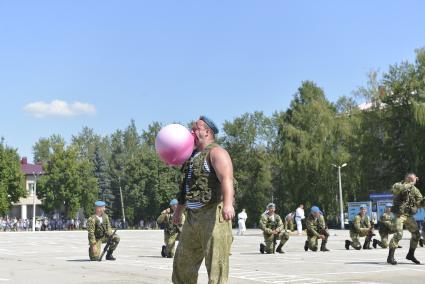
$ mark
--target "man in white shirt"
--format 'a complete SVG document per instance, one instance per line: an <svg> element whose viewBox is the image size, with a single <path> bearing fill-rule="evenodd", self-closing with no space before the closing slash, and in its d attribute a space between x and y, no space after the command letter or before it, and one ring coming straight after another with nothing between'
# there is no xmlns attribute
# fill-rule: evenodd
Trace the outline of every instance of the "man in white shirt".
<svg viewBox="0 0 425 284"><path fill-rule="evenodd" d="M298 235L302 235L302 224L301 222L304 218L305 220L304 209L304 205L302 204L301 203L297 209L296 208L295 216L295 220L296 222Z"/></svg>
<svg viewBox="0 0 425 284"><path fill-rule="evenodd" d="M244 235L242 234L246 231L246 227L245 223L247 219L247 216L246 211L247 210L243 209L242 210L238 215L238 235Z"/></svg>

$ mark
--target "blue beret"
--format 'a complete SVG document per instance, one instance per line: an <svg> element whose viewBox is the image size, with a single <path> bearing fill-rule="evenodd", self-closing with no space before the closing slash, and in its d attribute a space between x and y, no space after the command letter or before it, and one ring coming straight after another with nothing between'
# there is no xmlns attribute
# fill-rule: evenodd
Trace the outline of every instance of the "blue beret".
<svg viewBox="0 0 425 284"><path fill-rule="evenodd" d="M360 207L360 209L367 209L367 206L364 204L363 203Z"/></svg>
<svg viewBox="0 0 425 284"><path fill-rule="evenodd" d="M171 206L179 204L178 203L177 199L172 199L169 204Z"/></svg>
<svg viewBox="0 0 425 284"><path fill-rule="evenodd" d="M207 117L202 115L199 119L205 122L209 127L210 128L211 128L214 133L214 134L218 134L219 132L219 130L215 123L210 119Z"/></svg>
<svg viewBox="0 0 425 284"><path fill-rule="evenodd" d="M98 207L106 206L106 203L103 201L98 200L98 201L95 202L95 206Z"/></svg>
<svg viewBox="0 0 425 284"><path fill-rule="evenodd" d="M322 213L319 208L320 207L314 206L312 206L311 209L311 213L320 213L318 212Z"/></svg>
<svg viewBox="0 0 425 284"><path fill-rule="evenodd" d="M271 208L275 208L275 204L274 203L270 203L267 205L267 209Z"/></svg>
<svg viewBox="0 0 425 284"><path fill-rule="evenodd" d="M393 206L392 203L386 203L385 206L388 207L392 207Z"/></svg>

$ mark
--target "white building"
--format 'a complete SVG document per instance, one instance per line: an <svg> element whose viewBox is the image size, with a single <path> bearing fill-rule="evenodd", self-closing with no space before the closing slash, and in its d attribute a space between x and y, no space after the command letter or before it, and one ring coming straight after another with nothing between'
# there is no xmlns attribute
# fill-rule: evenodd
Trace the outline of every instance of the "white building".
<svg viewBox="0 0 425 284"><path fill-rule="evenodd" d="M24 185L27 192L27 197L23 198L20 198L19 202L15 203L12 208L10 216L15 217L22 219L32 219L33 215L33 205L35 202L36 210L36 216L40 216L44 213L40 206L42 203L34 194L34 190L36 183L36 178L37 178L44 173L41 164L29 164L26 157L22 157L21 162L21 170L25 176L25 181Z"/></svg>

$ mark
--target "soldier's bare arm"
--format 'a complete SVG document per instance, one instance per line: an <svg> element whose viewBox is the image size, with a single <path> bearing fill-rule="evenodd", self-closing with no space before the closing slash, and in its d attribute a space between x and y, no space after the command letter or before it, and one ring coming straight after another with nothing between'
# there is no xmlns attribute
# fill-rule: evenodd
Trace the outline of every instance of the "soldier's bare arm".
<svg viewBox="0 0 425 284"><path fill-rule="evenodd" d="M227 151L220 147L214 147L210 152L211 163L214 169L221 184L221 188L223 196L223 218L226 220L230 220L234 218L235 214L233 205L234 199L234 194L233 181L234 183L233 174L233 167L231 159Z"/></svg>

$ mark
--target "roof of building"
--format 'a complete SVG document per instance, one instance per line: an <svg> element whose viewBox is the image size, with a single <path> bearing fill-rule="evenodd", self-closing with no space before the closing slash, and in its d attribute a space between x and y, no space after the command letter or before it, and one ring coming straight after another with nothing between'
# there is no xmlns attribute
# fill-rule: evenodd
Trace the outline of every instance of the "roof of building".
<svg viewBox="0 0 425 284"><path fill-rule="evenodd" d="M21 168L22 172L26 175L38 174L44 174L43 168L41 164L29 164L26 157L23 157L21 160Z"/></svg>

